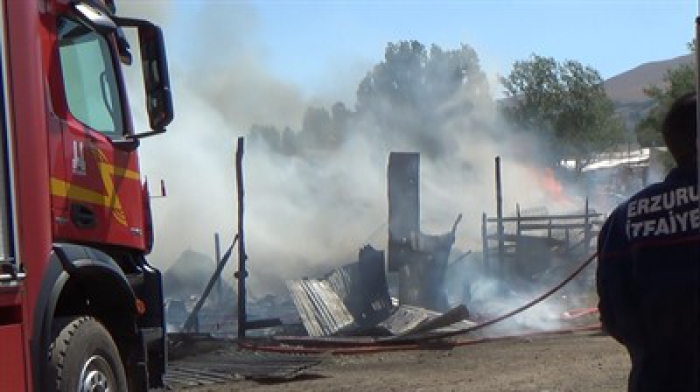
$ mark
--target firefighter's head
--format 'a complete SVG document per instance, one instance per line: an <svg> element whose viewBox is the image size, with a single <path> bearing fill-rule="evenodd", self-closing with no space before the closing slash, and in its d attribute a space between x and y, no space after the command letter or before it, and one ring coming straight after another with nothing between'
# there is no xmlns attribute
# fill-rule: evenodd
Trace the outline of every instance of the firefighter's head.
<svg viewBox="0 0 700 392"><path fill-rule="evenodd" d="M696 106L697 94L693 92L684 95L677 99L672 105L664 120L662 127L662 131L665 142L677 165L682 168L690 168L697 165L697 150L696 146L697 124L697 110Z"/></svg>

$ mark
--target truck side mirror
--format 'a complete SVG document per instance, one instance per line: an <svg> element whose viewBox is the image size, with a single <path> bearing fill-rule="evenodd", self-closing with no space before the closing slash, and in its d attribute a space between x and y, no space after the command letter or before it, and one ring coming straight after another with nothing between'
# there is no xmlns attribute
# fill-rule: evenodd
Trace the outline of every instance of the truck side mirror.
<svg viewBox="0 0 700 392"><path fill-rule="evenodd" d="M166 127L172 120L174 115L165 48L162 30L152 23L144 20L128 18L112 17L119 27L135 27L138 33L146 100L146 107L149 118L150 127L153 131L132 135L131 138L141 138L164 132Z"/></svg>
<svg viewBox="0 0 700 392"><path fill-rule="evenodd" d="M81 21L89 26L93 30L101 34L106 35L112 33L117 27L116 25L103 5L90 1L84 2L86 1L73 4L75 14Z"/></svg>

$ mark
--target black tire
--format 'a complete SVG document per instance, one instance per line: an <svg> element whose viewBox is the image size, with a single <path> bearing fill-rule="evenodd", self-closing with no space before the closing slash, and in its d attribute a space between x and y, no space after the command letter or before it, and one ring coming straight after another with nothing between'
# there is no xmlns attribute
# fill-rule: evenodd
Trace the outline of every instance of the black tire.
<svg viewBox="0 0 700 392"><path fill-rule="evenodd" d="M60 392L93 391L127 392L127 382L125 372L116 345L108 332L100 322L91 317L83 316L71 320L63 325L56 334L54 340L49 349L49 364L50 386L55 386L55 390Z"/></svg>

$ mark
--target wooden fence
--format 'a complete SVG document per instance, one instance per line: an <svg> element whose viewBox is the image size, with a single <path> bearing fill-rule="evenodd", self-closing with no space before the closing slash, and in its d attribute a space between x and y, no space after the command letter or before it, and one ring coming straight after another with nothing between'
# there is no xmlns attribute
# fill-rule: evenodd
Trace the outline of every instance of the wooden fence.
<svg viewBox="0 0 700 392"><path fill-rule="evenodd" d="M532 215L521 214L520 207L516 206L516 215L512 217L500 217L490 218L484 213L482 217L482 239L484 270L502 278L515 278L526 279L531 278L561 264L567 264L586 257L595 251L595 242L603 220L602 214L589 210L587 200L582 213L555 215L544 214Z"/></svg>

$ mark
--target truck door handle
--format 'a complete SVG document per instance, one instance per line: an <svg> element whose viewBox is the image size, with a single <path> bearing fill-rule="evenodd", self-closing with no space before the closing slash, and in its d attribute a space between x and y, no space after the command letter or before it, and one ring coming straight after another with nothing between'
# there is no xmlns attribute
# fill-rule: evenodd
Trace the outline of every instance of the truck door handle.
<svg viewBox="0 0 700 392"><path fill-rule="evenodd" d="M83 204L77 203L72 203L71 206L70 217L75 226L82 229L86 229L95 227L97 222L96 216L91 208Z"/></svg>

